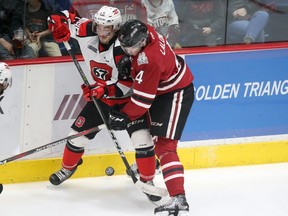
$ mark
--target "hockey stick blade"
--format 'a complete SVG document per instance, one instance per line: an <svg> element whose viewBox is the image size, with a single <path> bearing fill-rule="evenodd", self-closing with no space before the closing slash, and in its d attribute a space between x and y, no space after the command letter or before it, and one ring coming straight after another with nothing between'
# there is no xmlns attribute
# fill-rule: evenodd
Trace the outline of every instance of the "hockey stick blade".
<svg viewBox="0 0 288 216"><path fill-rule="evenodd" d="M24 157L44 150L58 145L81 136L82 136L101 130L101 128L100 127L97 127L86 130L85 130L76 134L71 135L65 138L57 140L47 144L41 146L21 153L5 159L0 161L0 165L6 164L7 163Z"/></svg>
<svg viewBox="0 0 288 216"><path fill-rule="evenodd" d="M106 116L104 114L95 97L92 97L92 100L102 119L117 150L125 166L130 173L132 175L130 175L135 185L139 186L143 192L151 193L151 194L160 196L168 194L167 189L165 193L164 191L165 189L146 184L138 180L131 169L131 168L123 151L120 145L119 144L118 140L115 135L113 130L109 129ZM73 61L75 65L77 70L83 81L87 86L90 86L89 82L83 70L75 56L71 49L70 44L66 41L63 42L63 43L65 47Z"/></svg>
<svg viewBox="0 0 288 216"><path fill-rule="evenodd" d="M158 196L164 197L169 195L167 189L158 187L151 185L145 183L139 180L134 184L137 186L143 191L141 192L149 193L147 194Z"/></svg>

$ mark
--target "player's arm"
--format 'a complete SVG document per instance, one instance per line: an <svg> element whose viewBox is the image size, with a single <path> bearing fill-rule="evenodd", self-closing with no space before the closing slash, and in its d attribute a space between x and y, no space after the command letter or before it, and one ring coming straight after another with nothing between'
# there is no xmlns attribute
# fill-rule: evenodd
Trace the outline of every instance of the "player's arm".
<svg viewBox="0 0 288 216"><path fill-rule="evenodd" d="M126 103L123 108L119 110L116 106L109 114L108 123L109 127L114 130L124 130L130 122L135 120L145 114L152 104L156 95L158 84L160 77L160 73L152 73L155 72L152 68L157 65L152 63L150 67L151 71L147 68L139 68L134 79L133 92L131 96L131 100Z"/></svg>
<svg viewBox="0 0 288 216"><path fill-rule="evenodd" d="M86 18L82 18L73 13L70 12L66 10L60 12L58 12L49 16L47 19L48 25L48 27L51 31L55 41L59 43L64 42L62 41L67 41L72 37L78 36L83 37L92 35L96 35L95 34L92 30L92 21L91 21Z"/></svg>
<svg viewBox="0 0 288 216"><path fill-rule="evenodd" d="M136 75L134 79L133 89L133 93L131 96L131 100L125 105L121 111L124 113L132 120L136 119L142 116L151 106L156 96L158 85L160 78L160 72L158 65L154 63L151 59L149 59L150 63L142 66L144 67L140 67L137 71Z"/></svg>

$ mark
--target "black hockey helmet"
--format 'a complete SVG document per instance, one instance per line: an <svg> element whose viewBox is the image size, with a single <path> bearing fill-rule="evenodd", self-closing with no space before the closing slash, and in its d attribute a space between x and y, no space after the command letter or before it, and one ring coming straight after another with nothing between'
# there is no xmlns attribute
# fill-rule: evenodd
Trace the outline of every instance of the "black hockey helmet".
<svg viewBox="0 0 288 216"><path fill-rule="evenodd" d="M132 19L124 23L124 24L120 30L119 35L118 33L118 38L121 44L121 46L126 47L131 47L135 45L139 42L141 42L148 37L148 30L146 25L140 21L133 19Z"/></svg>

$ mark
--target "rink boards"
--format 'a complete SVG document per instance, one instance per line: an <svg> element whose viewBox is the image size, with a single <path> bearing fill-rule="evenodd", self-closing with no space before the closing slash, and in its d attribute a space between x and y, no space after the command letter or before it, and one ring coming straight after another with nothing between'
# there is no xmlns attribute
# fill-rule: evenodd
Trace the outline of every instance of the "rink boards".
<svg viewBox="0 0 288 216"><path fill-rule="evenodd" d="M282 162L288 161L288 113L288 48L280 48L276 49L227 52L189 54L184 56L195 77L195 101L185 128L179 147L179 154L186 169ZM84 102L81 95L81 78L74 66L69 60L57 63L40 62L11 66L13 74L13 85L0 100L0 122L1 130L0 157L3 159L67 136L70 126L83 106ZM50 173L59 168L64 144L52 148L21 159L19 161L0 166L0 171L6 174L0 176L0 182L13 182L46 180ZM95 176L104 175L104 171L107 166L113 166L117 174L123 174L126 170L108 133L104 130L92 141L87 146L84 160L85 162L74 177ZM130 162L133 161L133 149L130 141L126 133L120 132L117 137ZM85 64L81 60L80 65L87 71Z"/></svg>

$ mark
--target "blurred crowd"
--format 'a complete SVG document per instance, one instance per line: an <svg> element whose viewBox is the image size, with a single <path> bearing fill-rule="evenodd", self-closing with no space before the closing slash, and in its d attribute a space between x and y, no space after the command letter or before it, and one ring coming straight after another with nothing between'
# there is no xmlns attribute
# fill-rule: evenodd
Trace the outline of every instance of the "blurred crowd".
<svg viewBox="0 0 288 216"><path fill-rule="evenodd" d="M65 10L68 10L77 14L81 17L92 19L94 13L103 5L109 5L119 8L123 16L123 23L130 19L138 19L155 27L158 32L166 36L173 49L200 46L215 46L229 44L243 44L262 43L282 41L288 41L288 0L132 0L63 0L59 1L53 0L0 0L0 60L8 60L20 58L31 58L68 55L64 46L55 42L47 25L47 17L51 14ZM76 40L75 42L71 37L70 41L73 51L77 54L82 54Z"/></svg>

